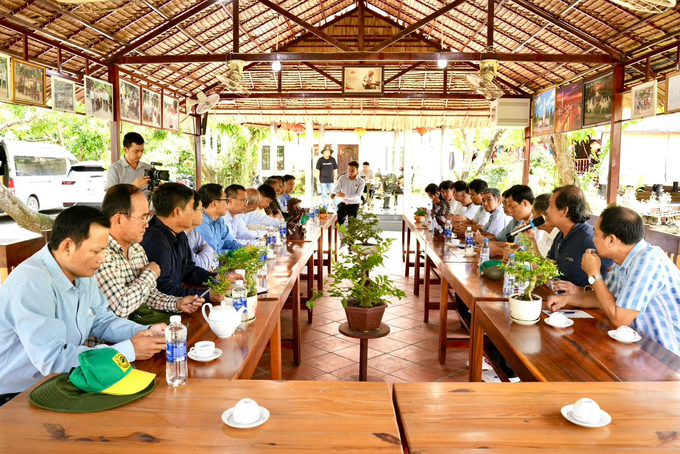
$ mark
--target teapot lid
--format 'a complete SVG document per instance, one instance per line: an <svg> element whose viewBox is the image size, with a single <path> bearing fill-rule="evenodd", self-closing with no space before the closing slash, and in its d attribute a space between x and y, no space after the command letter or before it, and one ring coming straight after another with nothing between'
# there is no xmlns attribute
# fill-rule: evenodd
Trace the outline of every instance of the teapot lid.
<svg viewBox="0 0 680 454"><path fill-rule="evenodd" d="M241 279L237 280L236 280L235 284L238 285L243 285L244 281L243 283L243 280L239 280Z"/></svg>

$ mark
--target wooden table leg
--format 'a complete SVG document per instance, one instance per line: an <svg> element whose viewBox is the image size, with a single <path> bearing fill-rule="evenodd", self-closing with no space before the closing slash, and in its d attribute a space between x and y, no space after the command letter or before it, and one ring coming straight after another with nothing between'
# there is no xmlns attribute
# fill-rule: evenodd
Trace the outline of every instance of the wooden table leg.
<svg viewBox="0 0 680 454"><path fill-rule="evenodd" d="M408 277L409 275L410 250L411 231L412 230L408 229L407 228L406 237L406 250L405 271L405 276Z"/></svg>
<svg viewBox="0 0 680 454"><path fill-rule="evenodd" d="M360 362L359 377L359 381L367 381L367 357L368 343L368 339L360 339Z"/></svg>
<svg viewBox="0 0 680 454"><path fill-rule="evenodd" d="M402 230L401 234L402 256L402 261L405 261L405 236L406 224L405 219L402 219Z"/></svg>
<svg viewBox="0 0 680 454"><path fill-rule="evenodd" d="M317 249L318 247L317 254L317 289L322 292L323 286L323 235L319 236L318 244Z"/></svg>
<svg viewBox="0 0 680 454"><path fill-rule="evenodd" d="M329 276L331 273L331 264L332 242L332 232L334 231L334 227L330 226L328 229L328 234L327 232L328 240L328 244L327 259L328 261L327 266L327 270Z"/></svg>
<svg viewBox="0 0 680 454"><path fill-rule="evenodd" d="M276 318L275 326L270 338L270 372L272 380L282 380L282 375L281 332L281 324L280 311Z"/></svg>
<svg viewBox="0 0 680 454"><path fill-rule="evenodd" d="M414 288L413 292L415 296L419 296L419 290L420 284L419 286L420 276L420 243L416 238L416 247L414 263Z"/></svg>
<svg viewBox="0 0 680 454"><path fill-rule="evenodd" d="M334 256L336 262L338 259L338 228L337 219L336 222L334 226ZM329 269L329 273L330 275L330 271ZM330 243L329 246L330 248Z"/></svg>
<svg viewBox="0 0 680 454"><path fill-rule="evenodd" d="M314 259L312 254L309 259L307 265L308 270L307 277L307 299L310 299L312 297L312 293L314 281Z"/></svg>
<svg viewBox="0 0 680 454"><path fill-rule="evenodd" d="M441 273L441 290L440 307L439 346L438 359L440 364L445 364L446 358L447 335L448 302L448 297L449 285L448 281L444 278L443 273Z"/></svg>
<svg viewBox="0 0 680 454"><path fill-rule="evenodd" d="M469 382L480 382L481 380L483 355L483 346L484 332L478 322L476 314L477 310L476 309L477 304L473 303L472 317L470 327L470 349L469 362L470 366L469 371Z"/></svg>
<svg viewBox="0 0 680 454"><path fill-rule="evenodd" d="M429 310L430 294L430 281L431 261L427 255L425 257L425 268L424 272L425 274L424 291L425 289L424 298L424 323L428 323L429 319L429 314L430 308Z"/></svg>
<svg viewBox="0 0 680 454"><path fill-rule="evenodd" d="M292 290L292 302L293 306L292 308L293 340L293 351L294 365L299 365L301 360L300 356L301 346L300 300L300 279L298 275Z"/></svg>

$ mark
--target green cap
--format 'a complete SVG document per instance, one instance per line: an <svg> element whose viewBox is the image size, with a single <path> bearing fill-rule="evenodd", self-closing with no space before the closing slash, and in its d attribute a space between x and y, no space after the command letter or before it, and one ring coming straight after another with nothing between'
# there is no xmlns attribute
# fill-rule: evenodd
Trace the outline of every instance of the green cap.
<svg viewBox="0 0 680 454"><path fill-rule="evenodd" d="M71 374L62 374L50 379L32 391L28 399L36 406L50 410L57 411L78 413L102 411L117 407L149 394L155 387L156 382L154 374L133 369L126 357L112 347L85 351L79 355L80 366L72 370Z"/></svg>

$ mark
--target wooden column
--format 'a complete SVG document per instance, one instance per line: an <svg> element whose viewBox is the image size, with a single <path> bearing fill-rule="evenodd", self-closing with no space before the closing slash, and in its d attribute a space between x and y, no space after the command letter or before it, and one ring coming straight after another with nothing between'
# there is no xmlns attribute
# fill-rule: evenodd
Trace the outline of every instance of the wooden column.
<svg viewBox="0 0 680 454"><path fill-rule="evenodd" d="M619 187L622 122L624 75L624 68L623 64L618 63L613 65L613 99L610 135L610 142L609 165L607 193L607 202L610 204L616 202Z"/></svg>
<svg viewBox="0 0 680 454"><path fill-rule="evenodd" d="M314 165L313 160L313 151L314 139L313 135L314 127L312 120L306 119L306 126L305 149L305 161L311 164L309 167L305 169L305 198L306 204L303 206L312 206L314 203L313 180L314 175L313 174Z"/></svg>
<svg viewBox="0 0 680 454"><path fill-rule="evenodd" d="M111 163L117 162L121 156L121 150L120 146L121 138L121 124L119 104L120 100L119 79L119 70L118 65L108 65L108 77L109 81L113 86L113 119L110 123L111 151Z"/></svg>
<svg viewBox="0 0 680 454"><path fill-rule="evenodd" d="M202 149L201 126L201 115L192 115L193 119L195 123L194 148L195 158L195 182L196 190L200 188L202 184Z"/></svg>
<svg viewBox="0 0 680 454"><path fill-rule="evenodd" d="M269 167L270 169L267 174L262 177L266 178L276 174L276 165L277 143L277 127L275 122L270 122L270 154Z"/></svg>
<svg viewBox="0 0 680 454"><path fill-rule="evenodd" d="M240 52L239 35L240 28L239 9L239 0L232 0L233 20L233 53L237 53Z"/></svg>
<svg viewBox="0 0 680 454"><path fill-rule="evenodd" d="M23 59L26 61L30 60L29 59L29 50L28 39L28 35L25 34L21 37L23 37Z"/></svg>
<svg viewBox="0 0 680 454"><path fill-rule="evenodd" d="M440 182L444 180L444 175L448 172L449 168L449 143L450 129L446 126L442 126L441 129L440 157L440 175L439 180Z"/></svg>
<svg viewBox="0 0 680 454"><path fill-rule="evenodd" d="M531 145L531 126L525 128L525 134L524 157L524 161L522 183L524 186L529 184L530 167L531 151L530 153Z"/></svg>
<svg viewBox="0 0 680 454"><path fill-rule="evenodd" d="M413 133L410 129L405 132L405 144L403 164L404 168L403 175L404 175L403 202L403 213L410 213L410 207L412 188L411 189L412 161L412 149ZM399 177L400 173L397 166L396 176ZM395 201L395 208L397 207L396 200Z"/></svg>

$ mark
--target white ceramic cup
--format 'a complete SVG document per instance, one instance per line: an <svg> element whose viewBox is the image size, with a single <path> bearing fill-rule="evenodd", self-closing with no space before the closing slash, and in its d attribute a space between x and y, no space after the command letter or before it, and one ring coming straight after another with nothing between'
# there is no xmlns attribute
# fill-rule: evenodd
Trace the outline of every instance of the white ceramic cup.
<svg viewBox="0 0 680 454"><path fill-rule="evenodd" d="M215 343L211 341L202 341L196 343L191 347L190 352L193 353L199 357L205 358L209 357L214 354L215 347Z"/></svg>
<svg viewBox="0 0 680 454"><path fill-rule="evenodd" d="M467 256L471 256L469 257L476 255L476 251L472 250L466 249L464 255Z"/></svg>
<svg viewBox="0 0 680 454"><path fill-rule="evenodd" d="M235 423L244 425L251 424L259 420L260 416L260 409L258 405L254 400L247 398L241 400L234 406L233 416L233 420Z"/></svg>
<svg viewBox="0 0 680 454"><path fill-rule="evenodd" d="M600 422L602 413L599 406L596 402L588 398L581 398L575 403L571 413L573 418L583 423L594 424Z"/></svg>
<svg viewBox="0 0 680 454"><path fill-rule="evenodd" d="M456 238L454 238L450 240L450 244L452 247L456 247L460 245L460 239Z"/></svg>
<svg viewBox="0 0 680 454"><path fill-rule="evenodd" d="M615 335L619 340L626 341L631 341L635 340L636 336L636 331L626 325L622 325L616 329Z"/></svg>
<svg viewBox="0 0 680 454"><path fill-rule="evenodd" d="M558 312L554 312L549 316L549 320L552 325L557 326L565 326L568 322L568 318L562 313Z"/></svg>

